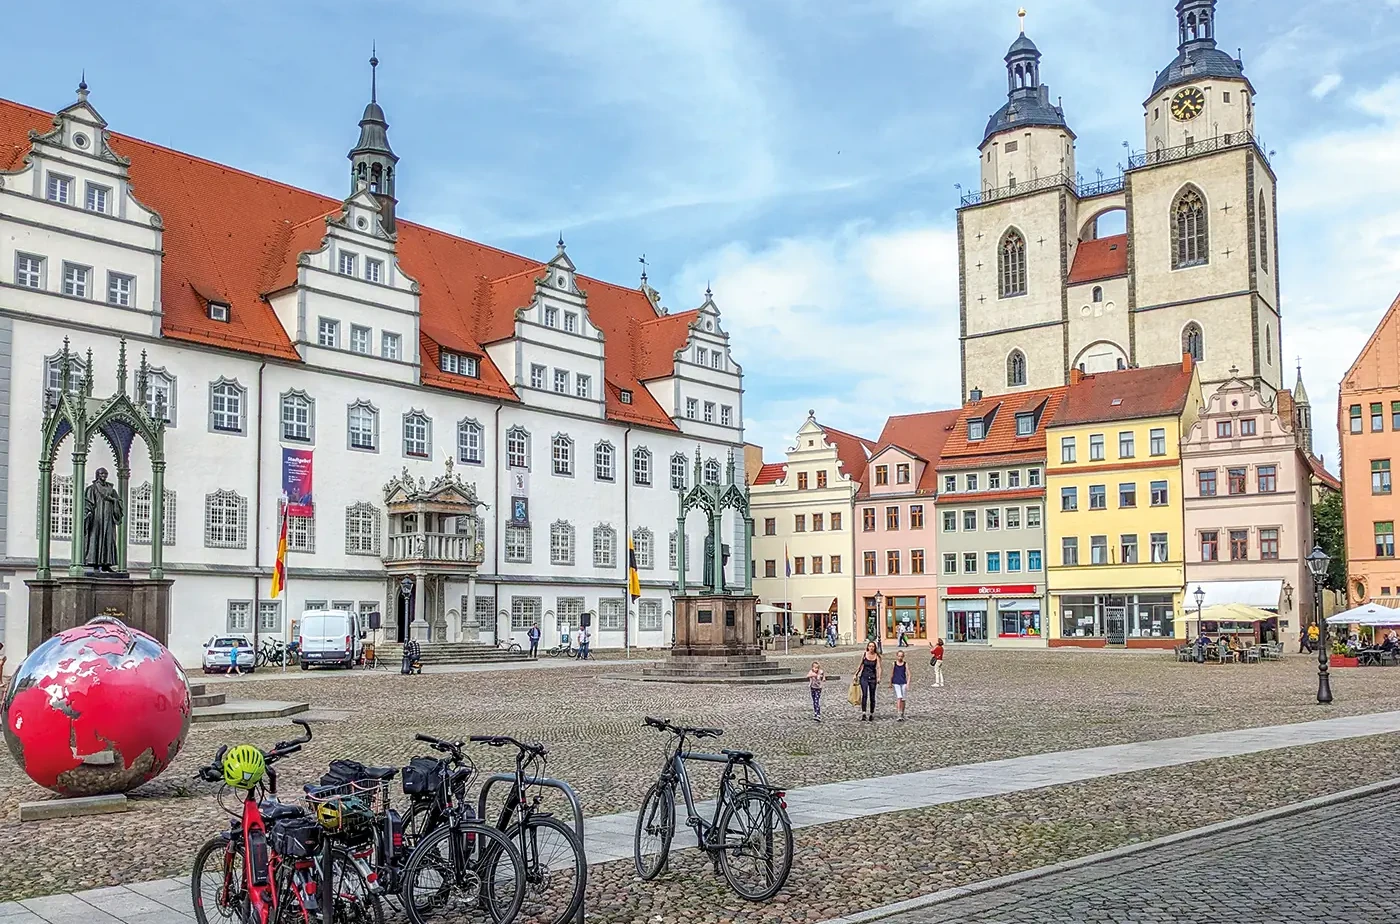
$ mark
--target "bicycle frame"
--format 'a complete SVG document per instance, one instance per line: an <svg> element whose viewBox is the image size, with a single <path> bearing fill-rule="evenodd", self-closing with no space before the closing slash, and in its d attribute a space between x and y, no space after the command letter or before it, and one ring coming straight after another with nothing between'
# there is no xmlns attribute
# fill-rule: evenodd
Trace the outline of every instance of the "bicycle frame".
<svg viewBox="0 0 1400 924"><path fill-rule="evenodd" d="M683 735L663 771L663 777L673 781L679 786L686 808L687 817L686 822L695 832L701 848L710 852L723 844L713 844L714 832L717 828L721 814L734 788L733 782L734 766L739 765L752 769L764 785L768 784L766 773L756 758L743 759L731 755L686 751ZM724 764L725 768L721 777L719 794L715 801L714 814L708 822L698 812L686 765L686 761L693 761Z"/></svg>

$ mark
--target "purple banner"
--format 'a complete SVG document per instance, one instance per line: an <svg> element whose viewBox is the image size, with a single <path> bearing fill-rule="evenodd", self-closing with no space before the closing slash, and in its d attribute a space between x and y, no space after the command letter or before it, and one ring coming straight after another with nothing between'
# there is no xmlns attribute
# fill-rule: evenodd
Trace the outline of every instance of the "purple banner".
<svg viewBox="0 0 1400 924"><path fill-rule="evenodd" d="M282 487L288 503L288 513L292 516L312 516L314 508L312 483L313 463L313 452L310 450L283 448L283 468Z"/></svg>

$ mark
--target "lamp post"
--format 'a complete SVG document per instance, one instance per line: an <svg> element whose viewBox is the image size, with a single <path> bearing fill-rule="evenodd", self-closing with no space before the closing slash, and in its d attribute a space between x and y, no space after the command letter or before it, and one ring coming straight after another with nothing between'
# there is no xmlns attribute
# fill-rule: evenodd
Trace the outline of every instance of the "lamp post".
<svg viewBox="0 0 1400 924"><path fill-rule="evenodd" d="M881 624L881 606L883 599L883 593L877 590L874 596L875 606L873 623L869 626L868 641L874 640L877 647L877 651L882 651L883 626Z"/></svg>
<svg viewBox="0 0 1400 924"><path fill-rule="evenodd" d="M1206 593L1199 584L1193 594L1193 596L1197 604L1198 618L1198 634L1204 632L1203 627L1203 603Z"/></svg>
<svg viewBox="0 0 1400 924"><path fill-rule="evenodd" d="M1306 558L1306 563L1314 583L1314 620L1319 629L1318 668L1319 673L1317 698L1318 704L1330 704L1333 700L1330 684L1329 669L1329 644L1322 616L1322 584L1325 579L1331 559L1318 544Z"/></svg>

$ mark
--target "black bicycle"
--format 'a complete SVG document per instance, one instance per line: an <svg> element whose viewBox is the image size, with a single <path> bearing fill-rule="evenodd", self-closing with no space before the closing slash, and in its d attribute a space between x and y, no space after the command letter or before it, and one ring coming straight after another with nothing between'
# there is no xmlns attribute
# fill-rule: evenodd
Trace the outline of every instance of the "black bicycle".
<svg viewBox="0 0 1400 924"><path fill-rule="evenodd" d="M542 744L526 744L507 735L471 736L470 741L496 747L512 746L517 749L513 784L495 824L517 847L524 863L525 895L521 911L526 920L543 924L563 924L573 918L583 901L587 878L587 865L583 845L572 828L539 807L542 797L535 781L543 777L548 752Z"/></svg>
<svg viewBox="0 0 1400 924"><path fill-rule="evenodd" d="M419 733L414 738L447 755L424 781L437 792L435 806L446 806L446 818L437 824L432 807L423 813L422 830L402 872L401 903L411 924L441 921L511 924L519 913L525 896L526 883L522 856L505 833L479 822L468 795L468 783L476 768L462 752L463 742L450 742ZM406 784L416 762L425 759L415 758L405 770ZM405 824L405 832L416 823L413 812Z"/></svg>
<svg viewBox="0 0 1400 924"><path fill-rule="evenodd" d="M791 869L793 850L792 830L782 789L769 785L761 765L749 751L726 749L717 754L686 751L686 738L701 739L718 737L724 733L718 728L677 726L664 719L646 717L643 725L676 735L675 747L666 760L658 779L644 796L635 828L634 856L637 873L644 880L652 880L665 869L675 830L675 791L679 785L687 811L687 822L696 834L699 848L706 852L734 891L748 900L761 901L772 897L784 886ZM698 814L686 767L686 760L724 764L712 819L707 821Z"/></svg>

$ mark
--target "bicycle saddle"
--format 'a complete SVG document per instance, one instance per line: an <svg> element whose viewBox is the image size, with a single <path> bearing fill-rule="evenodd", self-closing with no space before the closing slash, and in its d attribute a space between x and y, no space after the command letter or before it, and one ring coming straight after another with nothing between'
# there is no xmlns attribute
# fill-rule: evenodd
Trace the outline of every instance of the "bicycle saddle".
<svg viewBox="0 0 1400 924"><path fill-rule="evenodd" d="M363 771L363 777L367 779L378 781L383 781L392 780L399 772L397 768L386 767L382 768L376 767L365 767Z"/></svg>
<svg viewBox="0 0 1400 924"><path fill-rule="evenodd" d="M742 761L752 760L755 755L751 752L746 750L730 749L722 749L721 753L728 757Z"/></svg>

